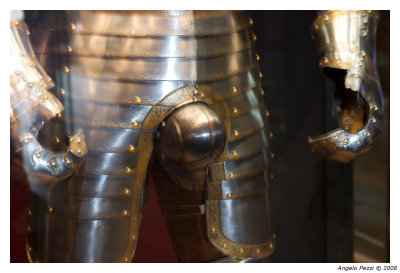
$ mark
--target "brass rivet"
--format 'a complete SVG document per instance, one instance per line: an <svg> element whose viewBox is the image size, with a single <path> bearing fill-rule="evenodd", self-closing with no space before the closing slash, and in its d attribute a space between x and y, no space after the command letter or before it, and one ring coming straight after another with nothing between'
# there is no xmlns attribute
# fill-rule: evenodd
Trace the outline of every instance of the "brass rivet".
<svg viewBox="0 0 400 273"><path fill-rule="evenodd" d="M67 66L64 66L64 69L66 73L69 73L70 70L69 69Z"/></svg>
<svg viewBox="0 0 400 273"><path fill-rule="evenodd" d="M133 124L134 127L137 127L138 126L138 122L136 121L134 121Z"/></svg>
<svg viewBox="0 0 400 273"><path fill-rule="evenodd" d="M226 196L227 198L231 198L232 196L229 192Z"/></svg>
<svg viewBox="0 0 400 273"><path fill-rule="evenodd" d="M49 205L48 210L50 213L53 212L53 208L50 206Z"/></svg>
<svg viewBox="0 0 400 273"><path fill-rule="evenodd" d="M129 148L129 152L131 152L135 151L135 147L132 145L130 145Z"/></svg>
<svg viewBox="0 0 400 273"><path fill-rule="evenodd" d="M232 156L232 157L236 158L234 157L237 157L237 152L235 151L233 151Z"/></svg>
<svg viewBox="0 0 400 273"><path fill-rule="evenodd" d="M229 178L234 178L234 174L232 172L229 174Z"/></svg>
<svg viewBox="0 0 400 273"><path fill-rule="evenodd" d="M127 216L128 215L128 211L124 209L122 212L123 217L124 216Z"/></svg>
<svg viewBox="0 0 400 273"><path fill-rule="evenodd" d="M274 154L275 153L271 152L271 158L274 158Z"/></svg>
<svg viewBox="0 0 400 273"><path fill-rule="evenodd" d="M28 214L29 216L33 213L32 212L29 208L28 210Z"/></svg>
<svg viewBox="0 0 400 273"><path fill-rule="evenodd" d="M240 248L240 253L244 253L244 249L242 248Z"/></svg>
<svg viewBox="0 0 400 273"><path fill-rule="evenodd" d="M268 110L265 110L266 117L269 117L270 114Z"/></svg>
<svg viewBox="0 0 400 273"><path fill-rule="evenodd" d="M256 250L256 253L260 253L260 249L258 247Z"/></svg>
<svg viewBox="0 0 400 273"><path fill-rule="evenodd" d="M31 246L28 246L28 251L31 252L32 250Z"/></svg>
<svg viewBox="0 0 400 273"><path fill-rule="evenodd" d="M126 175L127 174L131 174L132 173L132 169L131 168L127 166L125 170Z"/></svg>
<svg viewBox="0 0 400 273"><path fill-rule="evenodd" d="M136 236L134 235L132 235L132 240L135 240L136 238Z"/></svg>
<svg viewBox="0 0 400 273"><path fill-rule="evenodd" d="M259 73L259 78L262 78L263 76L263 75L260 71Z"/></svg>
<svg viewBox="0 0 400 273"><path fill-rule="evenodd" d="M234 130L233 133L234 136L238 136L239 134L237 130Z"/></svg>
<svg viewBox="0 0 400 273"><path fill-rule="evenodd" d="M234 107L233 108L233 114L236 115L238 114L238 109Z"/></svg>
<svg viewBox="0 0 400 273"><path fill-rule="evenodd" d="M67 49L70 54L72 51L71 45L70 47L68 44Z"/></svg>
<svg viewBox="0 0 400 273"><path fill-rule="evenodd" d="M256 41L257 39L256 35L254 33L253 35L253 40Z"/></svg>
<svg viewBox="0 0 400 273"><path fill-rule="evenodd" d="M236 94L237 93L237 89L234 85L233 87L233 93Z"/></svg>
<svg viewBox="0 0 400 273"><path fill-rule="evenodd" d="M61 118L62 117L61 113L60 113L56 114L56 116L57 118Z"/></svg>
<svg viewBox="0 0 400 273"><path fill-rule="evenodd" d="M360 54L362 56L360 57L365 57L366 55L365 51L362 50Z"/></svg>
<svg viewBox="0 0 400 273"><path fill-rule="evenodd" d="M327 63L328 62L328 58L326 57L324 57L323 60L324 63Z"/></svg>
<svg viewBox="0 0 400 273"><path fill-rule="evenodd" d="M30 232L31 230L31 228L28 224L27 226L27 231Z"/></svg>
<svg viewBox="0 0 400 273"><path fill-rule="evenodd" d="M262 89L260 93L261 93L262 97L264 94L264 90Z"/></svg>
<svg viewBox="0 0 400 273"><path fill-rule="evenodd" d="M138 96L135 97L135 102L137 103L141 103L142 101L142 99Z"/></svg>
<svg viewBox="0 0 400 273"><path fill-rule="evenodd" d="M130 192L131 191L127 188L125 188L124 193L126 195L128 195Z"/></svg>
<svg viewBox="0 0 400 273"><path fill-rule="evenodd" d="M273 247L273 244L271 243L270 242L269 246L272 250Z"/></svg>
<svg viewBox="0 0 400 273"><path fill-rule="evenodd" d="M259 61L260 59L260 57L257 53L256 55L256 60Z"/></svg>
<svg viewBox="0 0 400 273"><path fill-rule="evenodd" d="M250 17L249 19L249 22L252 26L253 22L253 21Z"/></svg>
<svg viewBox="0 0 400 273"><path fill-rule="evenodd" d="M216 231L214 227L212 227L211 230L213 232L215 232Z"/></svg>
<svg viewBox="0 0 400 273"><path fill-rule="evenodd" d="M126 262L128 262L128 258L126 256L125 261Z"/></svg>
<svg viewBox="0 0 400 273"><path fill-rule="evenodd" d="M271 130L269 133L270 138L274 137L273 136L273 134Z"/></svg>
<svg viewBox="0 0 400 273"><path fill-rule="evenodd" d="M57 137L55 137L56 141L56 143L60 143L60 139Z"/></svg>
<svg viewBox="0 0 400 273"><path fill-rule="evenodd" d="M53 167L55 167L57 164L55 160L53 159L50 160L50 165Z"/></svg>
<svg viewBox="0 0 400 273"><path fill-rule="evenodd" d="M74 30L76 29L76 27L74 23L70 23L71 29Z"/></svg>
<svg viewBox="0 0 400 273"><path fill-rule="evenodd" d="M61 89L60 87L61 95L65 95L65 91L62 87Z"/></svg>
<svg viewBox="0 0 400 273"><path fill-rule="evenodd" d="M224 248L226 248L226 244L224 242L222 246Z"/></svg>

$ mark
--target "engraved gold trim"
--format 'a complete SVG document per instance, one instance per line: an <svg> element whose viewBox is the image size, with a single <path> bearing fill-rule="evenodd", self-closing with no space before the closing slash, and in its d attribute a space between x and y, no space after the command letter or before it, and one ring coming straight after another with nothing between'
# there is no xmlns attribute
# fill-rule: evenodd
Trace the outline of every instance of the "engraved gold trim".
<svg viewBox="0 0 400 273"><path fill-rule="evenodd" d="M206 213L207 231L208 237L213 245L226 255L238 256L239 257L244 257L261 258L270 255L273 251L275 247L275 241L274 237L264 243L260 244L242 244L231 241L224 236L221 231L219 200L206 200Z"/></svg>
<svg viewBox="0 0 400 273"><path fill-rule="evenodd" d="M145 118L142 125L138 140L138 147L137 145L138 157L135 178L133 185L133 199L131 211L131 218L135 215L141 215L141 203L147 171L148 165L153 149L153 134L158 126L167 116L172 110L180 107L186 104L197 101L202 101L209 104L214 108L219 116L227 116L229 112L226 105L222 103L224 101L222 96L215 90L210 87L203 85L193 85L182 87L169 94L159 102L159 104L151 109ZM134 255L134 251L136 247L137 241L130 240L125 254L120 261L124 262L127 257L131 259ZM131 222L130 231L131 236L137 237L140 223L137 219Z"/></svg>

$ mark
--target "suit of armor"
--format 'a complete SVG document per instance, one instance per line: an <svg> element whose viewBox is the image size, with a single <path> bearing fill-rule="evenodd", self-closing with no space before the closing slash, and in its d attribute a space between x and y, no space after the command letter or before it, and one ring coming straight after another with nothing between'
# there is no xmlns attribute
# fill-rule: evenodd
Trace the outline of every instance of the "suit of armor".
<svg viewBox="0 0 400 273"><path fill-rule="evenodd" d="M13 68L11 80L12 141L27 173L30 187L27 228L27 253L31 262L127 262L132 259L137 242L148 167L152 160L157 161L174 184L165 185L162 201L173 239L181 248L180 261L246 262L268 256L274 251L275 237L271 226L269 200L271 174L268 169L273 155L269 147L268 110L264 107L263 94L254 43L256 39L251 27L253 23L246 12L216 11L58 11L44 13L38 22L31 27L33 50L30 46L26 26L21 21L12 21L11 28L16 50L14 54L17 63L25 64L28 58L31 65ZM374 52L369 47L375 36L370 34L367 41L362 40L362 29L374 32L375 13L347 12L338 14L329 12L319 14L312 32L319 43L322 66L347 71L346 86L359 93L368 103L357 117L352 111L355 104L344 104L344 126L339 132L309 140L313 149L329 158L345 161L368 148L380 127L382 104L372 61ZM345 29L358 38L355 48L349 48L349 54L342 54L345 49L335 46L339 26L336 21L349 19L354 23ZM190 251L197 253L189 243L191 235L201 238L199 255L184 255ZM22 103L27 96L34 97L29 107L32 113L43 113L39 109L46 109L45 114L25 116L23 110L26 106ZM57 148L60 138L54 143L52 136L58 130L67 132L63 149ZM27 79L20 75L28 71L39 71L38 76ZM54 129L44 130L42 140L40 131L49 119ZM48 91L52 84L44 71L55 81L54 95ZM363 121L365 108L370 115L364 129ZM31 90L30 85L37 86L39 91ZM354 42L343 39L339 44ZM190 227L193 233L182 231Z"/></svg>

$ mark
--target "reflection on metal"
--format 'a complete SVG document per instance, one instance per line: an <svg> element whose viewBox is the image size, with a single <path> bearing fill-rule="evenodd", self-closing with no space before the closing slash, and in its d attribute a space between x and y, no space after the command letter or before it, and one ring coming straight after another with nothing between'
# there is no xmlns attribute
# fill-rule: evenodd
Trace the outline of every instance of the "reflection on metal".
<svg viewBox="0 0 400 273"><path fill-rule="evenodd" d="M318 13L318 17L311 28L312 35L316 42L320 59L320 66L327 75L336 80L337 86L333 108L333 113L338 117L340 128L329 133L308 139L312 150L326 158L344 162L348 162L358 155L368 152L374 140L382 128L383 112L383 98L376 68L376 55L375 45L378 14L374 11L325 11Z"/></svg>
<svg viewBox="0 0 400 273"><path fill-rule="evenodd" d="M10 86L11 140L15 160L22 160L25 173L27 173L29 185L34 192L37 188L52 187L57 182L71 176L81 165L86 153L86 145L82 131L78 131L73 135L68 136L68 147L61 152L52 150L45 147L39 142L38 137L46 122L53 118L60 119L64 107L54 95L47 90L55 85L38 62L30 43L28 29L25 23L21 21L11 21L10 26L11 51ZM57 136L53 136L56 146L60 145L62 140Z"/></svg>
<svg viewBox="0 0 400 273"><path fill-rule="evenodd" d="M39 162L49 159L46 166L54 172L61 172L64 166L73 166L76 159L85 157L85 161L75 175L66 178L52 188L30 193L27 240L29 247L28 256L31 261L54 262L128 262L133 257L137 242L146 175L154 151L170 177L183 188L205 192L205 214L209 239L213 246L236 262L243 262L268 255L274 250L274 240L270 220L269 195L269 168L271 157L269 146L267 114L263 101L258 60L254 47L255 36L251 29L252 22L246 12L232 11L46 11L32 30L34 47L41 65L56 81L55 90L64 104L65 110L63 117L68 128L83 128L79 135L70 138L70 153L58 157L33 150L33 156ZM53 99L54 95L45 93L40 97L43 102ZM27 134L25 139L29 144L31 140ZM56 110L51 117L60 112ZM210 210L211 203L215 211Z"/></svg>

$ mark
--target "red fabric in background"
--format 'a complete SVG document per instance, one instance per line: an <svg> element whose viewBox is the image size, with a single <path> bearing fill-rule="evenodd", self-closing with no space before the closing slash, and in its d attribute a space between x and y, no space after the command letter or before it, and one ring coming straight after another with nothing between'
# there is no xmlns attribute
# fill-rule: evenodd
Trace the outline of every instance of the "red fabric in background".
<svg viewBox="0 0 400 273"><path fill-rule="evenodd" d="M148 181L151 187L150 198L143 206L143 213L142 220L139 232L137 249L134 257L133 262L138 263L154 263L158 262L167 263L178 262L169 233L159 205L157 193L154 187L153 176L150 171ZM10 194L10 262L19 263L29 262L26 255L25 244L26 205L27 187L11 180Z"/></svg>

